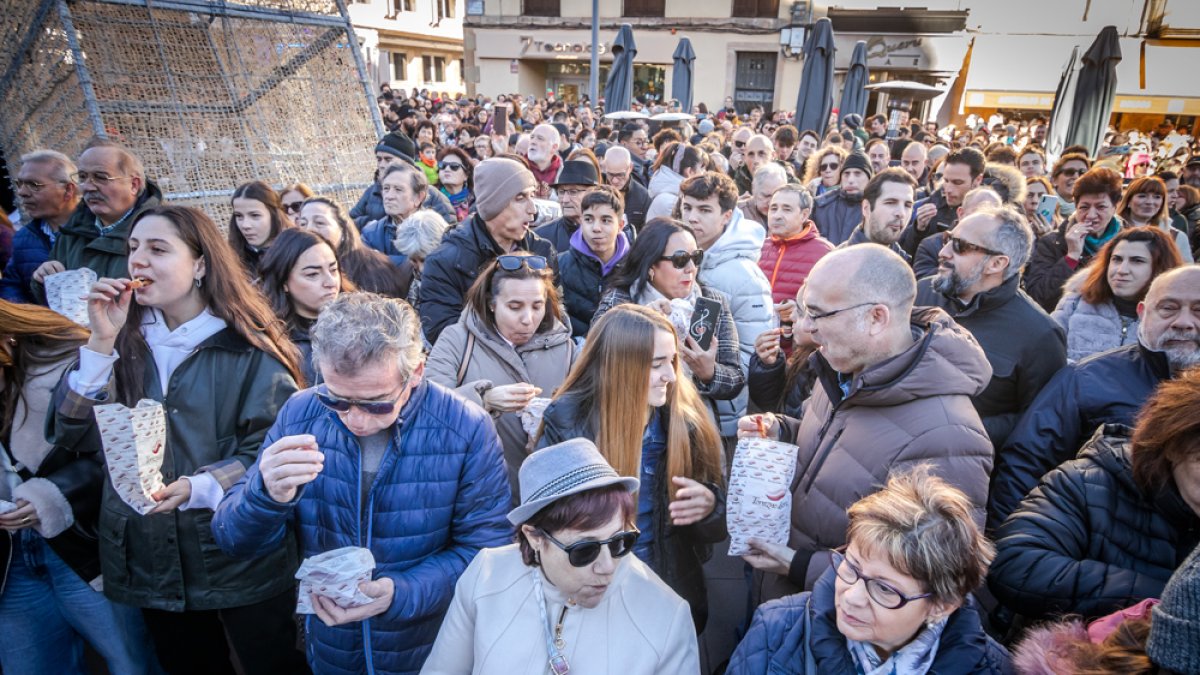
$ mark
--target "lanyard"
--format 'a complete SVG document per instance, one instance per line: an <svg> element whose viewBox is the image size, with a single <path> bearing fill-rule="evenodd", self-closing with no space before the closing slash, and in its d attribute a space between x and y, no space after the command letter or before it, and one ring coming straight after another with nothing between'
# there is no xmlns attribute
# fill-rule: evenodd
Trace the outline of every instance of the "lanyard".
<svg viewBox="0 0 1200 675"><path fill-rule="evenodd" d="M544 629L548 659L548 664L552 675L568 675L570 667L566 658L562 653L563 641L561 637L562 626L568 606L564 606L556 629L551 626L547 612L545 600L541 582L541 572L538 568L533 575L533 581L534 591L540 616Z"/></svg>

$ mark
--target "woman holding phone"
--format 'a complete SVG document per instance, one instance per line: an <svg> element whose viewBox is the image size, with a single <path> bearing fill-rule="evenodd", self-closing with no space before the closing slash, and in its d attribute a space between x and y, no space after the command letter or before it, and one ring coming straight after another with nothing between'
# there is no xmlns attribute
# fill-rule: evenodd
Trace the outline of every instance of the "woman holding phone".
<svg viewBox="0 0 1200 675"><path fill-rule="evenodd" d="M250 283L229 244L205 213L189 207L161 206L142 212L130 227L127 278L100 278L87 296L92 334L80 351L80 365L62 380L48 440L81 453L102 452L92 408L104 402L133 407L144 398L160 403L167 423L161 472L165 487L152 495L159 504L144 516L125 503L107 478L104 483L99 520L100 560L105 596L116 602L141 608L160 661L167 672L233 673L231 650L246 673L306 672L303 656L296 648L295 593L291 573L296 567L295 546L289 542L259 559L238 561L224 555L213 540L211 514L223 495L256 459L261 444L279 409L303 381L296 351L262 295Z"/></svg>

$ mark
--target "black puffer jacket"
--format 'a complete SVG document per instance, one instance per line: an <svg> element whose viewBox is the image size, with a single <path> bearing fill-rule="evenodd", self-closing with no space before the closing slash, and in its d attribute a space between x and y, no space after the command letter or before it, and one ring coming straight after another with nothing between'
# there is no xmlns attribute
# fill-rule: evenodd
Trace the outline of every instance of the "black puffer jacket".
<svg viewBox="0 0 1200 675"><path fill-rule="evenodd" d="M606 275L602 274L602 265L599 259L570 247L558 255L559 274L562 281L563 297L563 304L569 317L573 337L586 337L589 330L603 291L609 279L622 268L624 262L618 262Z"/></svg>
<svg viewBox="0 0 1200 675"><path fill-rule="evenodd" d="M713 492L716 498L714 510L705 519L687 526L677 527L671 524L668 508L670 487L665 479L667 471L659 471L653 489L658 496L654 502L653 515L656 533L654 544L654 571L677 593L689 603L697 632L703 631L709 613L703 564L711 557L711 545L725 539L728 533L725 522L725 492L720 485L706 484ZM587 438L594 441L599 421L594 408L590 413L582 410L578 397L565 396L555 399L546 409L543 418L543 429L535 445L539 449L574 438ZM665 407L658 413L664 415L663 426L667 427Z"/></svg>
<svg viewBox="0 0 1200 675"><path fill-rule="evenodd" d="M988 531L993 533L1045 474L1055 467L1075 457L1082 444L1103 424L1112 423L1132 425L1137 413L1161 382L1170 376L1165 354L1134 344L1092 356L1062 368L1046 385L1025 412L997 457L990 490L988 514Z"/></svg>
<svg viewBox="0 0 1200 675"><path fill-rule="evenodd" d="M815 201L811 217L821 235L831 242L835 247L849 239L857 226L863 222L862 197L850 197L840 189L820 195Z"/></svg>
<svg viewBox="0 0 1200 675"><path fill-rule="evenodd" d="M989 586L997 598L1012 610L1034 620L1061 613L1077 613L1087 617L1100 617L1150 597L1159 597L1168 578L1200 541L1200 517L1185 503L1173 481L1154 494L1145 493L1133 480L1131 465L1131 429L1121 424L1102 426L1077 457L1049 473L999 529L997 543L998 554L990 569Z"/></svg>

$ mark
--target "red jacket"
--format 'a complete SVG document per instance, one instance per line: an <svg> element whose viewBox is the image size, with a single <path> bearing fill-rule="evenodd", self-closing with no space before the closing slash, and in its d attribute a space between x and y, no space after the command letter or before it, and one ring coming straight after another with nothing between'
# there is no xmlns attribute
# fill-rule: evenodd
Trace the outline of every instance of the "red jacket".
<svg viewBox="0 0 1200 675"><path fill-rule="evenodd" d="M815 263L823 256L834 248L833 244L821 236L814 224L810 221L800 235L791 238L783 239L773 236L768 236L761 251L759 265L771 284L773 300L776 304L794 298Z"/></svg>

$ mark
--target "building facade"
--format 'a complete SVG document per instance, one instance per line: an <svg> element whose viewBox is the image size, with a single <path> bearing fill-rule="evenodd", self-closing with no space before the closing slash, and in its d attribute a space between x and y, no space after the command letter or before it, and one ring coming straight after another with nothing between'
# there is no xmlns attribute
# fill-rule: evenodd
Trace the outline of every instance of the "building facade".
<svg viewBox="0 0 1200 675"><path fill-rule="evenodd" d="M458 95L465 92L463 77L463 28L464 0L347 0L347 7L368 67L368 74L377 89L381 84L388 84L394 89L404 89L406 93L421 89Z"/></svg>

